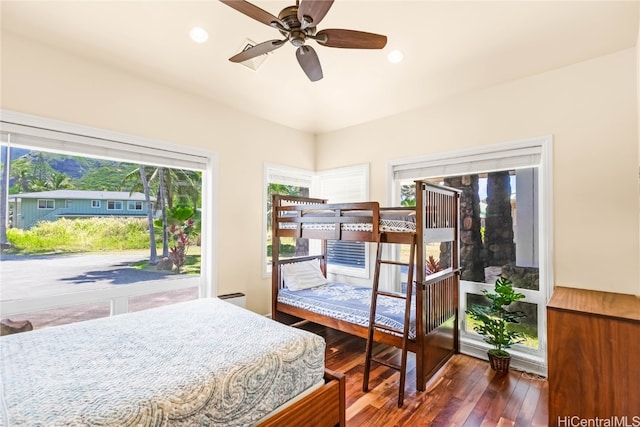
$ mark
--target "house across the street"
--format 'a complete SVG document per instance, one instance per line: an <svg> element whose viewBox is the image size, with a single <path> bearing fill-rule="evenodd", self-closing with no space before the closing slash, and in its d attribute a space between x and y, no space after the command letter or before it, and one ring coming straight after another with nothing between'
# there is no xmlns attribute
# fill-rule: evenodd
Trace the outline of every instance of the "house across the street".
<svg viewBox="0 0 640 427"><path fill-rule="evenodd" d="M124 191L96 191L74 190L56 190L40 192L15 194L9 197L10 209L13 213L13 228L29 229L40 221L54 221L60 218L105 217L146 217L148 207L143 193L135 192L131 193Z"/></svg>

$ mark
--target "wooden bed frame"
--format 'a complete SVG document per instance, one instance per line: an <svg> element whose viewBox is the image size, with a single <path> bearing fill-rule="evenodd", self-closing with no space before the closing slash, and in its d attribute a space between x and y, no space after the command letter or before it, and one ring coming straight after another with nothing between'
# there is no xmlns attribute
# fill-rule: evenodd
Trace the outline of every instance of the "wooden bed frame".
<svg viewBox="0 0 640 427"><path fill-rule="evenodd" d="M345 378L343 374L335 372L325 369L325 384L319 389L296 402L282 411L274 415L257 426L262 427L283 427L298 426L321 427L346 426L345 387Z"/></svg>
<svg viewBox="0 0 640 427"><path fill-rule="evenodd" d="M451 265L443 271L416 279L416 338L408 343L408 350L416 354L416 386L418 391L424 391L426 383L446 362L451 356L459 351L458 320L459 270L459 190L440 186L423 181L416 181L416 208L380 208L379 202L366 202L335 204L328 204L326 200L301 197L274 195L272 209L272 318L291 325L303 320L319 324L367 339L368 331L366 327L278 302L278 293L284 286L281 271L283 265L319 258L322 271L326 274L326 240L342 240L410 244L415 233L417 239L416 272L425 272L425 244L436 242L451 242ZM321 239L321 255L279 259L279 242L282 237ZM387 232L380 229L380 218L387 209L412 211L416 216L416 232ZM376 330L373 338L377 342L398 347L402 347L402 337ZM370 223L369 231L343 231L343 224ZM305 228L304 224L315 224L319 223L335 225L331 230ZM323 216L304 215L304 212L323 211Z"/></svg>

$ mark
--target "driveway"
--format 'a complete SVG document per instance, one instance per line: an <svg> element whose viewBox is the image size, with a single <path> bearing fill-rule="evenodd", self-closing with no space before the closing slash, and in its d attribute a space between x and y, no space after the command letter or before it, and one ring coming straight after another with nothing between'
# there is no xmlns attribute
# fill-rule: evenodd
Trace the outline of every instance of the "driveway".
<svg viewBox="0 0 640 427"><path fill-rule="evenodd" d="M148 254L137 251L112 254L42 255L1 255L0 260L0 291L2 300L37 297L121 286L148 281L181 279L186 276L160 271L148 271L130 267L130 263L141 261L148 258Z"/></svg>

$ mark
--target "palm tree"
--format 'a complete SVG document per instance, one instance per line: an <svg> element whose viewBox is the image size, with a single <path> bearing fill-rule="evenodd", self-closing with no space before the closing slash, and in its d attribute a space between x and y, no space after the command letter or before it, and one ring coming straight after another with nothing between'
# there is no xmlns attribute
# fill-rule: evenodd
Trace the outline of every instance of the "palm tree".
<svg viewBox="0 0 640 427"><path fill-rule="evenodd" d="M151 192L150 185L152 178L156 175L157 169L153 169L150 173L148 167L139 164L137 168L126 175L121 182L121 189L128 188L130 193L139 192L145 193L145 200L148 194ZM157 264L157 256L155 246L155 234L152 205L150 203L150 194L148 202L149 231L151 237L153 233L153 241L150 237L150 245L152 249L151 257L156 257L155 261ZM162 226L163 250L163 258L168 256L168 246L166 228L166 223L163 218ZM156 202L153 206L157 208L158 203L162 206L164 203L163 192L159 191L156 198ZM166 255L164 250L166 246Z"/></svg>
<svg viewBox="0 0 640 427"><path fill-rule="evenodd" d="M48 183L47 181L50 190L72 189L74 186L72 183L70 178L67 174L53 171L49 178Z"/></svg>
<svg viewBox="0 0 640 427"><path fill-rule="evenodd" d="M195 210L200 201L201 185L201 176L196 172L160 167L155 167L151 170L147 167L145 169L145 176L149 187L155 187L157 190L156 208L159 207L162 213L162 221L160 229L162 230L163 246L162 257L168 257L169 251L169 239L168 230L167 209L172 209L174 198L185 198L193 203ZM128 188L130 192L140 191L144 190L140 174L138 168L127 174L121 183L121 188Z"/></svg>
<svg viewBox="0 0 640 427"><path fill-rule="evenodd" d="M162 222L163 250L162 255L164 259L169 256L168 238L168 234L167 207L167 194L165 176L165 168L161 167L157 169L158 174L159 186L159 194L161 210L162 218Z"/></svg>
<svg viewBox="0 0 640 427"><path fill-rule="evenodd" d="M30 188L30 183L33 181L34 177L31 171L31 167L29 163L24 159L17 159L11 162L10 175L14 182L14 186L18 188L18 192L29 192Z"/></svg>
<svg viewBox="0 0 640 427"><path fill-rule="evenodd" d="M155 236L153 220L153 213L151 208L152 204L151 203L149 187L145 172L143 165L139 164L138 167L139 172L144 194L148 209L147 210L150 245L150 257L149 264L154 265L158 263L157 256L157 252L155 240Z"/></svg>
<svg viewBox="0 0 640 427"><path fill-rule="evenodd" d="M35 177L41 181L45 181L52 170L51 166L47 162L47 160L45 156L42 152L38 152L35 159L32 162L33 173Z"/></svg>
<svg viewBox="0 0 640 427"><path fill-rule="evenodd" d="M2 158L2 175L0 178L0 189L1 193L0 198L0 248L4 249L6 245L9 244L7 236L7 219L8 213L7 209L9 180L9 171L10 161L9 154L10 154L8 145L3 144L1 147L0 157Z"/></svg>
<svg viewBox="0 0 640 427"><path fill-rule="evenodd" d="M161 174L164 184L166 200L166 206L170 209L176 205L176 198L178 201L177 205L191 205L196 209L199 205L201 196L201 174L198 172L179 169L165 168L158 167L150 177L150 181L160 180Z"/></svg>
<svg viewBox="0 0 640 427"><path fill-rule="evenodd" d="M38 192L47 191L50 189L47 181L36 178L32 180L29 184L29 192Z"/></svg>

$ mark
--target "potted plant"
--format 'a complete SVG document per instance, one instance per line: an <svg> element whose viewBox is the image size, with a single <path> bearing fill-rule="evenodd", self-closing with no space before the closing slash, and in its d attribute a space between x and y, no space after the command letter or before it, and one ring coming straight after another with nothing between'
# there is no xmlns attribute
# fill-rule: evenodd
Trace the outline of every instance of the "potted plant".
<svg viewBox="0 0 640 427"><path fill-rule="evenodd" d="M526 315L521 311L510 311L508 308L510 304L525 297L525 295L514 291L512 282L508 279L500 277L495 282L494 292L483 290L484 295L490 300L490 306L474 305L466 311L478 324L474 326L474 330L485 338L483 340L494 347L487 352L492 369L498 372L508 372L511 356L507 350L514 344L524 340L523 333L512 330L512 326Z"/></svg>

